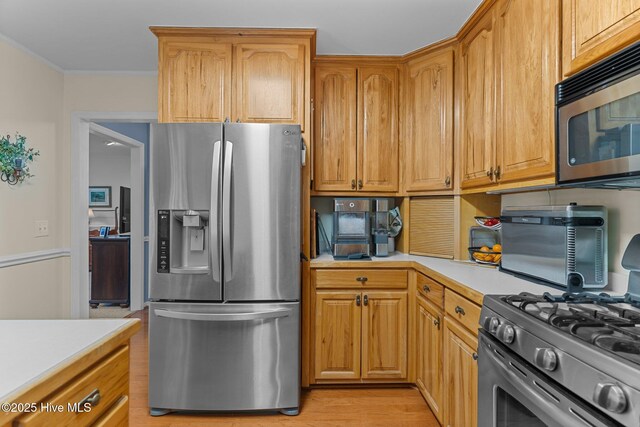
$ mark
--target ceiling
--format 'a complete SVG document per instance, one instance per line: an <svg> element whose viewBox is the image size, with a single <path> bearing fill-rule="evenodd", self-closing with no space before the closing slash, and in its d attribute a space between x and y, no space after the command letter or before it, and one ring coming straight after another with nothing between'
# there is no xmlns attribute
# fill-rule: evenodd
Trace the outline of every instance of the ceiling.
<svg viewBox="0 0 640 427"><path fill-rule="evenodd" d="M148 26L259 27L317 28L317 55L401 55L454 35L482 0L206 0L0 0L0 33L27 49L65 71L101 71L152 72L157 70L157 48L155 36L148 30Z"/></svg>

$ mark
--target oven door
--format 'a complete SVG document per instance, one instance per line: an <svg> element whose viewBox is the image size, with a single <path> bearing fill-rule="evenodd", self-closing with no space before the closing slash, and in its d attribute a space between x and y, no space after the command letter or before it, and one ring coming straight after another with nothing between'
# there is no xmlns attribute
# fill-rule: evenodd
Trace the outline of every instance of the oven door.
<svg viewBox="0 0 640 427"><path fill-rule="evenodd" d="M484 332L482 330L479 336L478 363L479 381L478 400L478 427L498 427L521 426L534 427L541 426L558 427L581 426L612 426L620 425L584 403L540 373L532 366Z"/></svg>

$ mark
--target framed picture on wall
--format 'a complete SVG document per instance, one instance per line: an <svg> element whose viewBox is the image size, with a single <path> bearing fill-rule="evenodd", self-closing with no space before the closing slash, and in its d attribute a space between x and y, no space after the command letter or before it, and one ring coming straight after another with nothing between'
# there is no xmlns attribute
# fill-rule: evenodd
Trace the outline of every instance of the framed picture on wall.
<svg viewBox="0 0 640 427"><path fill-rule="evenodd" d="M89 186L89 207L111 207L111 186Z"/></svg>

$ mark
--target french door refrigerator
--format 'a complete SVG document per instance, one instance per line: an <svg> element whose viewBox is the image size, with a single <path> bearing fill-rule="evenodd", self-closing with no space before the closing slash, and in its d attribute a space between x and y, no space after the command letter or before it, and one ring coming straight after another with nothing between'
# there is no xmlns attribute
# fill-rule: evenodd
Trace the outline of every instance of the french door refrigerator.
<svg viewBox="0 0 640 427"><path fill-rule="evenodd" d="M161 415L175 410L206 411L277 410L295 416L299 409L300 299L300 202L301 134L299 125L205 123L199 124L160 124L152 126L150 218L149 403L152 415Z"/></svg>

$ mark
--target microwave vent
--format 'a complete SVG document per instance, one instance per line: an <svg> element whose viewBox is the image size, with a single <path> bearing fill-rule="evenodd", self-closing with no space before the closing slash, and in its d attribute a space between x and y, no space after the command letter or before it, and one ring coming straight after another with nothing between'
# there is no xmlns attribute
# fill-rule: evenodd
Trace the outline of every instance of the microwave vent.
<svg viewBox="0 0 640 427"><path fill-rule="evenodd" d="M576 228L571 226L567 228L567 272L571 273L576 271Z"/></svg>
<svg viewBox="0 0 640 427"><path fill-rule="evenodd" d="M640 72L640 41L631 46L575 75L564 80L556 86L556 105L560 105L583 96L587 93L597 91L606 87L615 81L628 75Z"/></svg>
<svg viewBox="0 0 640 427"><path fill-rule="evenodd" d="M603 282L603 273L604 275L603 261L604 257L603 252L603 233L602 229L596 229L595 232L596 245L595 254L595 281L599 283Z"/></svg>

